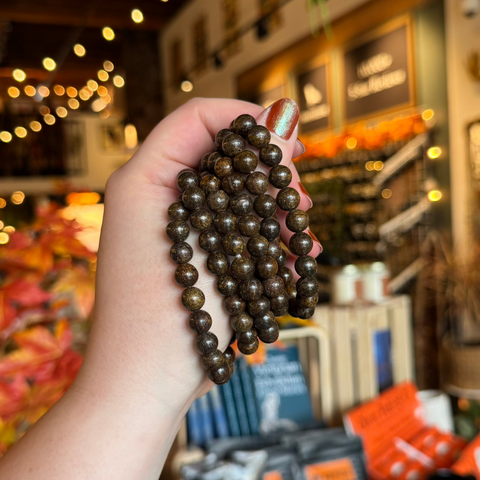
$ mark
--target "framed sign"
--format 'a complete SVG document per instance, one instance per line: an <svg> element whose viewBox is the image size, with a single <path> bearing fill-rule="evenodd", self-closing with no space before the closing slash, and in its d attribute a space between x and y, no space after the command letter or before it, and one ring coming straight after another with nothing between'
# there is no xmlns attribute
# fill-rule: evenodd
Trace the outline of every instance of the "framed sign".
<svg viewBox="0 0 480 480"><path fill-rule="evenodd" d="M309 66L310 67L301 71L296 78L296 94L300 112L299 121L299 129L301 134L307 134L316 131L328 128L330 124L331 111L328 78L328 62L318 63Z"/></svg>
<svg viewBox="0 0 480 480"><path fill-rule="evenodd" d="M350 121L358 118L371 116L386 111L400 109L414 104L412 45L410 21L406 18L395 24L378 32L374 38L370 38L344 52L343 62L344 66L343 91L346 121Z"/></svg>

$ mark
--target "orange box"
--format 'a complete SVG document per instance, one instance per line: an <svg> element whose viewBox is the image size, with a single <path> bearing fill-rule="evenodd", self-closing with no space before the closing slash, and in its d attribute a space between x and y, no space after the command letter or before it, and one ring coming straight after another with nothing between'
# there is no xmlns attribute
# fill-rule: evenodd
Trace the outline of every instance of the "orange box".
<svg viewBox="0 0 480 480"><path fill-rule="evenodd" d="M477 480L480 480L480 435L477 435L468 445L461 454L459 459L454 464L451 468L452 471L460 475L474 475Z"/></svg>

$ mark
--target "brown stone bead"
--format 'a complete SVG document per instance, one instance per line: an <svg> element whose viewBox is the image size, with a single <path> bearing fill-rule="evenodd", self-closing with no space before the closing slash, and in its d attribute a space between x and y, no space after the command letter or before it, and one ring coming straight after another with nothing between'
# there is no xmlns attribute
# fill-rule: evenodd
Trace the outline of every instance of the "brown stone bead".
<svg viewBox="0 0 480 480"><path fill-rule="evenodd" d="M198 187L200 180L200 178L196 171L189 169L181 170L177 176L177 187L181 192L185 191L189 187Z"/></svg>
<svg viewBox="0 0 480 480"><path fill-rule="evenodd" d="M278 268L278 263L271 255L266 255L259 258L256 263L256 271L257 275L263 279L267 279L277 274Z"/></svg>
<svg viewBox="0 0 480 480"><path fill-rule="evenodd" d="M267 329L271 327L272 325L276 323L275 318L275 317L272 311L269 311L264 314L256 317L254 317L254 325L256 329Z"/></svg>
<svg viewBox="0 0 480 480"><path fill-rule="evenodd" d="M189 263L185 263L178 266L175 272L175 279L178 284L183 287L190 287L194 285L198 280L198 271L194 266Z"/></svg>
<svg viewBox="0 0 480 480"><path fill-rule="evenodd" d="M242 135L240 136L245 137L248 135L248 131L256 125L256 121L252 115L246 114L242 114L234 120L233 124L233 128L237 134Z"/></svg>
<svg viewBox="0 0 480 480"><path fill-rule="evenodd" d="M200 188L202 189L206 196L207 196L211 193L215 192L219 190L221 186L221 180L217 177L210 173L206 173L208 174L203 175L200 181Z"/></svg>
<svg viewBox="0 0 480 480"><path fill-rule="evenodd" d="M269 185L268 177L264 173L260 172L253 172L247 176L245 183L246 188L251 194L256 195L260 195L266 193L268 189Z"/></svg>
<svg viewBox="0 0 480 480"><path fill-rule="evenodd" d="M253 208L253 201L249 194L241 193L231 198L230 202L230 206L233 213L237 215L243 215L247 214L251 212Z"/></svg>
<svg viewBox="0 0 480 480"><path fill-rule="evenodd" d="M244 150L245 146L245 140L240 135L236 134L231 134L226 136L223 140L222 144L222 148L225 154L231 157L233 157Z"/></svg>
<svg viewBox="0 0 480 480"><path fill-rule="evenodd" d="M190 215L190 211L185 207L181 201L180 201L173 203L168 209L168 215L171 220L184 221L188 220L188 219Z"/></svg>
<svg viewBox="0 0 480 480"><path fill-rule="evenodd" d="M228 382L231 377L233 371L228 363L224 363L218 367L207 371L207 375L210 380L217 385L222 385Z"/></svg>
<svg viewBox="0 0 480 480"><path fill-rule="evenodd" d="M278 146L273 144L269 144L261 149L259 155L262 163L269 167L274 167L280 164L283 156L282 151Z"/></svg>
<svg viewBox="0 0 480 480"><path fill-rule="evenodd" d="M292 302L289 307L288 312L292 317L301 319L306 320L310 318L314 315L316 309L312 308L304 308L299 306L295 303Z"/></svg>
<svg viewBox="0 0 480 480"><path fill-rule="evenodd" d="M250 278L252 279L245 280L240 283L239 291L241 296L248 301L252 301L256 300L260 298L263 292L263 288L262 284L259 280L255 278Z"/></svg>
<svg viewBox="0 0 480 480"><path fill-rule="evenodd" d="M295 262L295 269L298 275L302 277L307 277L316 275L318 266L316 260L312 257L308 255L304 255L297 258Z"/></svg>
<svg viewBox="0 0 480 480"><path fill-rule="evenodd" d="M227 234L235 231L237 223L237 217L229 212L221 212L216 215L214 221L214 225L216 230L221 234Z"/></svg>
<svg viewBox="0 0 480 480"><path fill-rule="evenodd" d="M258 337L257 333L255 329L252 328L248 330L243 332L236 332L236 337L238 342L241 343L246 344L250 344L254 342L257 338ZM252 320L252 326L253 324L253 318Z"/></svg>
<svg viewBox="0 0 480 480"><path fill-rule="evenodd" d="M257 235L260 230L260 223L258 219L255 215L251 214L247 214L242 216L238 222L238 227L240 234L247 237L251 237Z"/></svg>
<svg viewBox="0 0 480 480"><path fill-rule="evenodd" d="M258 349L259 345L259 342L257 338L252 344L247 344L239 342L237 345L240 352L245 355L251 355L255 353Z"/></svg>
<svg viewBox="0 0 480 480"><path fill-rule="evenodd" d="M221 179L233 173L233 167L232 160L228 157L220 157L216 162L214 168L214 172L217 177Z"/></svg>
<svg viewBox="0 0 480 480"><path fill-rule="evenodd" d="M303 232L298 232L291 237L289 241L289 245L290 251L294 254L299 256L303 255L307 255L313 248L313 241L311 237L307 233Z"/></svg>
<svg viewBox="0 0 480 480"><path fill-rule="evenodd" d="M203 306L205 302L205 297L202 291L195 287L187 287L182 293L181 300L183 305L187 310L191 311L195 311L200 310Z"/></svg>
<svg viewBox="0 0 480 480"><path fill-rule="evenodd" d="M224 274L219 277L217 281L217 288L220 293L225 296L231 296L235 294L237 290L238 286L238 282L232 276L228 274Z"/></svg>
<svg viewBox="0 0 480 480"><path fill-rule="evenodd" d="M235 360L236 354L235 356L235 352L230 346L225 350L224 355L223 353L225 359L228 363L233 364Z"/></svg>
<svg viewBox="0 0 480 480"><path fill-rule="evenodd" d="M199 240L199 244L202 249L208 253L212 253L221 249L221 238L219 234L213 229L208 229L200 233Z"/></svg>
<svg viewBox="0 0 480 480"><path fill-rule="evenodd" d="M289 187L285 187L278 192L276 200L279 208L285 211L290 211L296 209L300 203L300 195L296 189Z"/></svg>
<svg viewBox="0 0 480 480"><path fill-rule="evenodd" d="M236 332L245 332L250 331L253 325L253 320L252 316L245 312L241 313L231 317L231 325L232 329Z"/></svg>
<svg viewBox="0 0 480 480"><path fill-rule="evenodd" d="M286 221L286 225L289 230L293 232L299 232L303 231L308 228L309 224L309 215L305 212L301 210L292 210L287 214Z"/></svg>
<svg viewBox="0 0 480 480"><path fill-rule="evenodd" d="M285 289L285 285L281 277L277 275L275 275L263 281L263 285L264 291L267 296L271 298L275 297L282 293Z"/></svg>
<svg viewBox="0 0 480 480"><path fill-rule="evenodd" d="M244 150L244 151L240 153L235 156L233 162L233 166L237 172L244 174L249 174L255 171L258 165L258 157L252 151L248 150Z"/></svg>
<svg viewBox="0 0 480 480"><path fill-rule="evenodd" d="M279 268L278 272L278 276L281 277L284 282L285 286L286 285L290 284L293 280L293 274L291 270L287 267L283 266Z"/></svg>
<svg viewBox="0 0 480 480"><path fill-rule="evenodd" d="M234 277L240 280L246 280L254 276L255 268L255 264L252 258L243 256L238 256L232 263L231 272Z"/></svg>
<svg viewBox="0 0 480 480"><path fill-rule="evenodd" d="M296 287L293 283L289 283L291 284L286 285L285 290L287 294L289 299L293 299L297 297L297 292Z"/></svg>
<svg viewBox="0 0 480 480"><path fill-rule="evenodd" d="M205 208L200 208L194 211L193 211L190 217L190 221L193 228L197 230L202 231L208 229L212 227L213 220L213 216L209 210Z"/></svg>
<svg viewBox="0 0 480 480"><path fill-rule="evenodd" d="M220 152L214 152L208 157L207 164L207 169L210 173L214 173L214 168L217 161L217 160L223 156Z"/></svg>
<svg viewBox="0 0 480 480"><path fill-rule="evenodd" d="M217 134L215 138L215 145L217 149L218 150L222 149L223 139L224 141L225 137L233 133L237 133L232 129L221 129Z"/></svg>
<svg viewBox="0 0 480 480"><path fill-rule="evenodd" d="M268 254L269 255L273 257L277 262L278 264L278 259L279 259L283 251L282 247L278 241L274 241L269 243Z"/></svg>
<svg viewBox="0 0 480 480"><path fill-rule="evenodd" d="M254 301L248 302L247 309L250 314L254 317L257 317L266 314L270 309L270 301L266 296L262 295L259 299Z"/></svg>
<svg viewBox="0 0 480 480"><path fill-rule="evenodd" d="M205 199L205 195L202 189L198 187L187 187L185 191L183 192L182 197L182 202L187 209L191 210L195 210L203 206Z"/></svg>
<svg viewBox="0 0 480 480"><path fill-rule="evenodd" d="M173 242L180 242L185 240L188 238L190 230L187 223L183 221L174 220L167 225L166 232L169 239Z"/></svg>
<svg viewBox="0 0 480 480"><path fill-rule="evenodd" d="M239 193L243 190L245 182L243 176L237 173L233 173L222 179L222 187L225 192L230 195L234 195Z"/></svg>
<svg viewBox="0 0 480 480"><path fill-rule="evenodd" d="M260 235L255 235L249 239L247 245L247 249L251 256L256 257L262 257L268 253L269 244L268 240L264 237Z"/></svg>
<svg viewBox="0 0 480 480"><path fill-rule="evenodd" d="M292 174L291 170L287 167L283 165L278 165L270 170L269 176L269 180L272 185L277 188L281 189L289 186L292 180Z"/></svg>
<svg viewBox="0 0 480 480"><path fill-rule="evenodd" d="M264 218L271 217L276 211L277 205L274 198L268 194L260 194L255 200L254 205L254 209L258 216Z"/></svg>
<svg viewBox="0 0 480 480"><path fill-rule="evenodd" d="M217 251L210 254L207 259L207 267L209 271L213 274L218 276L226 274L228 271L230 263L227 255L222 252Z"/></svg>
<svg viewBox="0 0 480 480"><path fill-rule="evenodd" d="M308 297L314 296L318 293L319 285L317 279L314 277L303 277L298 280L296 285L297 291L299 296Z"/></svg>
<svg viewBox="0 0 480 480"><path fill-rule="evenodd" d="M266 218L261 221L260 228L260 235L266 238L269 242L275 240L279 236L281 228L279 222L275 218L271 217L270 218Z"/></svg>
<svg viewBox="0 0 480 480"><path fill-rule="evenodd" d="M229 255L240 255L244 252L245 248L245 242L244 237L236 233L230 233L225 236L222 241L225 252Z"/></svg>
<svg viewBox="0 0 480 480"><path fill-rule="evenodd" d="M229 205L229 199L228 194L223 191L224 190L220 190L215 192L210 193L207 198L207 204L211 211L217 213L221 212L226 211Z"/></svg>
<svg viewBox="0 0 480 480"><path fill-rule="evenodd" d="M260 149L266 146L270 142L271 136L269 131L266 127L257 125L251 128L248 132L247 137L248 141L252 146Z"/></svg>
<svg viewBox="0 0 480 480"><path fill-rule="evenodd" d="M225 298L225 307L227 311L230 315L236 315L245 311L246 303L244 299L238 294L234 294Z"/></svg>
<svg viewBox="0 0 480 480"><path fill-rule="evenodd" d="M189 329L198 334L202 334L208 332L212 325L212 319L210 315L206 311L202 310L199 310L192 313L189 318Z"/></svg>
<svg viewBox="0 0 480 480"><path fill-rule="evenodd" d="M196 349L200 355L207 356L211 355L217 350L218 346L218 339L214 334L210 332L206 332L197 336L195 340L195 345Z"/></svg>
<svg viewBox="0 0 480 480"><path fill-rule="evenodd" d="M265 343L269 344L273 343L278 340L279 334L279 327L276 321L273 325L266 329L264 329L258 330L258 337Z"/></svg>
<svg viewBox="0 0 480 480"><path fill-rule="evenodd" d="M281 293L281 294L274 298L270 299L271 309L275 316L281 316L285 315L288 311L289 303L289 298L286 291Z"/></svg>
<svg viewBox="0 0 480 480"><path fill-rule="evenodd" d="M316 295L309 297L298 296L297 299L297 305L303 308L315 308L318 302L318 294L314 294Z"/></svg>
<svg viewBox="0 0 480 480"><path fill-rule="evenodd" d="M205 370L209 370L219 366L225 363L225 358L223 353L219 350L215 350L214 352L209 355L203 356L202 355L201 362L202 366Z"/></svg>
<svg viewBox="0 0 480 480"><path fill-rule="evenodd" d="M188 243L184 242L180 242L173 245L170 250L170 256L173 261L178 264L182 264L187 263L192 259L193 255L193 249Z"/></svg>
<svg viewBox="0 0 480 480"><path fill-rule="evenodd" d="M283 248L281 248L281 251L279 257L277 258L277 262L279 266L280 267L285 266L287 259L287 254Z"/></svg>
<svg viewBox="0 0 480 480"><path fill-rule="evenodd" d="M207 172L208 170L208 159L212 152L207 152L209 153L204 154L200 162L200 172Z"/></svg>

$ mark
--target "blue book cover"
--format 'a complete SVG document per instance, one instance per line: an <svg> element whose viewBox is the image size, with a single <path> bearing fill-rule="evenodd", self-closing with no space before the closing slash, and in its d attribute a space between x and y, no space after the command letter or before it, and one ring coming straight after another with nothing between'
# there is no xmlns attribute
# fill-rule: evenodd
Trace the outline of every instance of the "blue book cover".
<svg viewBox="0 0 480 480"><path fill-rule="evenodd" d="M208 394L210 402L211 409L213 413L214 424L215 428L215 433L217 438L224 438L229 436L229 432L227 416L225 408L222 397L220 391L219 386L215 385L212 389Z"/></svg>
<svg viewBox="0 0 480 480"><path fill-rule="evenodd" d="M203 433L199 416L200 415L199 410L198 404L198 400L195 400L192 404L190 408L187 413L187 423L188 443L193 445L200 446L203 444Z"/></svg>
<svg viewBox="0 0 480 480"><path fill-rule="evenodd" d="M390 387L393 386L393 371L392 356L391 337L390 330L379 330L374 333L373 338L375 359L377 367L379 391L381 392Z"/></svg>
<svg viewBox="0 0 480 480"><path fill-rule="evenodd" d="M229 429L232 437L237 437L241 435L235 404L232 387L229 382L220 387L220 389L223 399L228 420Z"/></svg>
<svg viewBox="0 0 480 480"><path fill-rule="evenodd" d="M238 362L236 362L234 372L232 375L230 382L231 382L236 410L241 433L242 436L250 436L250 431L249 422L244 399L240 376L238 372Z"/></svg>
<svg viewBox="0 0 480 480"><path fill-rule="evenodd" d="M240 358L237 363L237 366L242 384L245 403L250 429L252 435L258 435L259 431L259 421L253 387L252 379L248 369L250 368L244 358Z"/></svg>
<svg viewBox="0 0 480 480"><path fill-rule="evenodd" d="M299 427L306 426L314 420L311 401L300 361L298 355L298 350L296 346L290 346L286 348L271 347L267 352L267 359L265 363L252 365L249 370L251 374L260 422L259 430L262 435L277 430L294 430Z"/></svg>
<svg viewBox="0 0 480 480"><path fill-rule="evenodd" d="M201 422L201 426L203 434L203 446L207 445L209 441L214 438L214 430L212 414L209 404L208 399L206 394L198 399L199 405L199 410Z"/></svg>

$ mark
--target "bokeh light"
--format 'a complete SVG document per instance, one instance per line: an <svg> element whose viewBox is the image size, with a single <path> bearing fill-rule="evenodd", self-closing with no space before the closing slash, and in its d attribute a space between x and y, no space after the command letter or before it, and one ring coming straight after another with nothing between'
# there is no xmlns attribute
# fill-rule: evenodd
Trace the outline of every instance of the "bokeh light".
<svg viewBox="0 0 480 480"><path fill-rule="evenodd" d="M138 9L134 9L131 13L132 20L136 23L141 23L144 19L143 13Z"/></svg>
<svg viewBox="0 0 480 480"><path fill-rule="evenodd" d="M97 73L99 80L104 82L108 80L109 78L109 74L104 70L99 70Z"/></svg>
<svg viewBox="0 0 480 480"><path fill-rule="evenodd" d="M98 89L98 83L94 80L88 80L87 85L90 90L95 91Z"/></svg>
<svg viewBox="0 0 480 480"><path fill-rule="evenodd" d="M80 104L78 100L74 98L72 98L68 100L68 104L71 109L75 110L79 108Z"/></svg>
<svg viewBox="0 0 480 480"><path fill-rule="evenodd" d="M440 147L436 146L432 147L427 150L427 155L431 160L437 159L441 156L442 152L442 150Z"/></svg>
<svg viewBox="0 0 480 480"><path fill-rule="evenodd" d="M55 124L56 120L56 119L53 115L49 114L44 116L44 120L47 125L51 125Z"/></svg>
<svg viewBox="0 0 480 480"><path fill-rule="evenodd" d="M82 57L85 56L86 52L86 50L84 46L80 44L75 44L73 48L74 52L78 57Z"/></svg>
<svg viewBox="0 0 480 480"><path fill-rule="evenodd" d="M107 60L103 63L103 66L104 70L108 72L112 72L114 69L114 65L111 61Z"/></svg>
<svg viewBox="0 0 480 480"><path fill-rule="evenodd" d="M66 89L67 95L71 98L73 98L77 96L78 94L78 92L76 88L70 86Z"/></svg>
<svg viewBox="0 0 480 480"><path fill-rule="evenodd" d="M57 107L56 112L57 116L61 118L65 118L68 114L68 113L67 109L62 106L58 106L60 107Z"/></svg>
<svg viewBox="0 0 480 480"><path fill-rule="evenodd" d="M123 87L125 84L125 80L120 75L116 75L113 80L114 85L119 88Z"/></svg>
<svg viewBox="0 0 480 480"><path fill-rule="evenodd" d="M8 234L4 232L0 232L0 245L4 245L8 243L9 241L9 236Z"/></svg>
<svg viewBox="0 0 480 480"><path fill-rule="evenodd" d="M439 201L442 197L443 196L440 190L431 190L428 194L428 199L433 202L435 202Z"/></svg>
<svg viewBox="0 0 480 480"><path fill-rule="evenodd" d="M65 88L63 86L59 85L55 85L54 90L55 94L59 96L63 96L65 93Z"/></svg>
<svg viewBox="0 0 480 480"><path fill-rule="evenodd" d="M42 127L41 123L37 121L33 121L30 123L30 127L32 131L37 132L41 131Z"/></svg>
<svg viewBox="0 0 480 480"><path fill-rule="evenodd" d="M40 96L44 97L44 98L49 96L50 94L50 90L45 86L39 86L37 90Z"/></svg>
<svg viewBox="0 0 480 480"><path fill-rule="evenodd" d="M102 31L103 36L107 41L111 41L115 38L115 34L112 28L108 27L104 27Z"/></svg>
<svg viewBox="0 0 480 480"><path fill-rule="evenodd" d="M108 91L106 87L102 86L99 86L101 87L98 87L97 92L99 96L104 96L108 94Z"/></svg>
<svg viewBox="0 0 480 480"><path fill-rule="evenodd" d="M0 209L3 209L7 204L6 200L4 198L0 198ZM3 221L2 223L2 229L3 227Z"/></svg>
<svg viewBox="0 0 480 480"><path fill-rule="evenodd" d="M391 197L392 195L392 190L390 189L384 189L381 194L384 199L387 199Z"/></svg>
<svg viewBox="0 0 480 480"><path fill-rule="evenodd" d="M181 90L187 93L192 91L193 89L193 83L189 80L183 80L181 84Z"/></svg>
<svg viewBox="0 0 480 480"><path fill-rule="evenodd" d="M44 67L47 71L51 71L55 70L56 66L56 62L51 58L49 57L45 57L42 62Z"/></svg>
<svg viewBox="0 0 480 480"><path fill-rule="evenodd" d="M26 78L26 74L23 70L19 69L15 69L12 75L15 80L19 82L23 82Z"/></svg>
<svg viewBox="0 0 480 480"><path fill-rule="evenodd" d="M16 127L14 131L15 135L20 138L25 138L27 134L27 130L23 127L19 126L20 127Z"/></svg>
<svg viewBox="0 0 480 480"><path fill-rule="evenodd" d="M7 131L1 131L0 134L0 141L4 142L5 143L9 143L12 139L13 138L11 133Z"/></svg>
<svg viewBox="0 0 480 480"><path fill-rule="evenodd" d="M11 199L12 203L16 204L14 205L18 205L22 204L25 198L25 194L21 191L17 191L12 194Z"/></svg>
<svg viewBox="0 0 480 480"><path fill-rule="evenodd" d="M8 91L8 95L12 98L17 98L20 94L20 90L16 87L9 87L7 93Z"/></svg>
<svg viewBox="0 0 480 480"><path fill-rule="evenodd" d="M47 106L43 105L39 107L39 113L44 116L50 114L50 110Z"/></svg>
<svg viewBox="0 0 480 480"><path fill-rule="evenodd" d="M32 97L36 95L36 91L35 87L31 86L32 85L27 85L26 87L25 85L24 91L27 96Z"/></svg>

